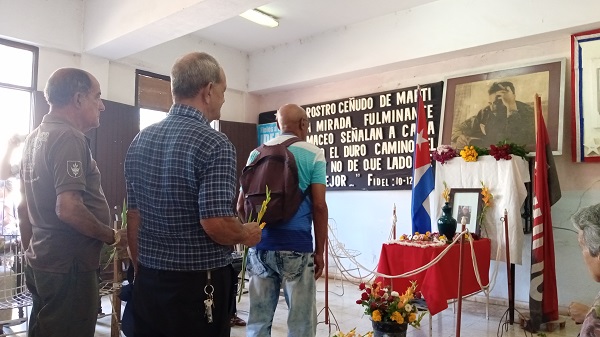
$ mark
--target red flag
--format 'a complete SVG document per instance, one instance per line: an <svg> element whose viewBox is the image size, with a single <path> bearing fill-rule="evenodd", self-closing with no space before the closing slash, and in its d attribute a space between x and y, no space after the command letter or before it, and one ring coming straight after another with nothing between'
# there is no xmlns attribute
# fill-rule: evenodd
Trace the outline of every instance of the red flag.
<svg viewBox="0 0 600 337"><path fill-rule="evenodd" d="M541 109L541 98L536 94L535 106L537 125L535 165L533 181L534 196L533 215L534 213L531 255L530 312L532 331L537 331L541 323L558 320L558 306L553 235L552 228L551 207L549 191L549 178L554 174L548 171L555 171L547 131ZM554 202L559 199L553 196ZM557 186L551 186L555 190ZM560 187L556 189L560 191Z"/></svg>

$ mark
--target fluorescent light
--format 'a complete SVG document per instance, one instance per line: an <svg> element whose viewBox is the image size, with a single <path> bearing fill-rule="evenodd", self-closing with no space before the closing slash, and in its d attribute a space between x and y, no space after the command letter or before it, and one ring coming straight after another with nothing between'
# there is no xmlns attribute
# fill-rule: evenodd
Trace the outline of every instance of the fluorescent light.
<svg viewBox="0 0 600 337"><path fill-rule="evenodd" d="M261 25L273 28L278 26L278 22L276 18L257 9L251 9L239 15L246 19Z"/></svg>

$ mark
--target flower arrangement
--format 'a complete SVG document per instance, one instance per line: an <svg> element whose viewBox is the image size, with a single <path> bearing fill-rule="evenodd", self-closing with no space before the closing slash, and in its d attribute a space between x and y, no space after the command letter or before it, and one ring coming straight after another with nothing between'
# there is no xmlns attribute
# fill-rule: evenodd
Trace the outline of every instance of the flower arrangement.
<svg viewBox="0 0 600 337"><path fill-rule="evenodd" d="M450 189L448 187L446 182L445 181L443 182L444 188L444 189L442 193L442 196L446 203L449 203L450 201Z"/></svg>
<svg viewBox="0 0 600 337"><path fill-rule="evenodd" d="M497 160L504 159L509 160L513 157L510 155L515 155L524 158L526 157L528 153L523 145L519 145L514 143L510 143L506 141L501 141L494 145L490 145L490 149L477 147L478 146L466 146L458 152L455 149L448 145L439 145L436 150L432 151L432 158L443 164L451 160L455 157L461 157L468 162L473 162L477 161L477 158L484 155L492 155Z"/></svg>
<svg viewBox="0 0 600 337"><path fill-rule="evenodd" d="M359 334L356 333L356 328L355 328L346 333L341 332L343 331L338 331L333 335L330 337L373 337L373 332L367 332L367 333L363 335Z"/></svg>
<svg viewBox="0 0 600 337"><path fill-rule="evenodd" d="M121 248L109 246L107 245L103 245L101 253L101 261L107 260L106 261L102 269L104 270L112 263L116 257L122 258L120 251L122 251L126 254L128 253ZM127 229L127 202L126 197L123 201L122 209L120 214L121 220L121 229ZM115 222L119 222L119 216L115 213ZM115 206L115 210L118 208Z"/></svg>
<svg viewBox="0 0 600 337"><path fill-rule="evenodd" d="M483 221L485 217L487 210L491 207L493 198L493 194L489 191L489 188L485 186L485 185L482 180L481 182L482 188L481 194L482 196L483 206L478 218L477 221L481 227L485 230L487 235L487 231L483 225Z"/></svg>
<svg viewBox="0 0 600 337"><path fill-rule="evenodd" d="M511 154L524 158L528 152L526 151L524 146L513 143L509 143L506 141L502 141L494 145L490 145L490 155L494 156L495 159L498 160L502 159L509 160L512 158Z"/></svg>
<svg viewBox="0 0 600 337"><path fill-rule="evenodd" d="M267 185L266 187L266 196L265 200L261 203L261 208L258 213L256 220L260 225L259 226L261 230L265 227L266 223L262 222L261 221L267 209L267 206L271 199L270 195L270 191ZM243 293L245 281L245 275L247 262L247 258L249 247L245 247L242 259L241 282L239 289L238 296L238 303L240 302ZM248 222L252 222L252 212L248 217Z"/></svg>
<svg viewBox="0 0 600 337"><path fill-rule="evenodd" d="M489 150L475 146L466 146L460 151L460 155L465 161L470 162L475 162L479 156L487 155L489 154Z"/></svg>
<svg viewBox="0 0 600 337"><path fill-rule="evenodd" d="M446 239L445 235L437 233L438 232L432 233L428 231L426 233L422 234L418 232L416 232L412 235L410 235L402 234L399 239L399 240L404 241L437 241L446 240Z"/></svg>
<svg viewBox="0 0 600 337"><path fill-rule="evenodd" d="M416 293L416 282L411 280L411 284L402 295L395 291L391 291L389 286L382 286L381 281L369 286L362 282L359 287L363 292L360 299L355 302L365 307L364 313L371 317L372 321L377 322L395 322L399 324L407 324L416 328L420 327L420 322L425 313L419 311L414 303L415 299L420 297L420 293Z"/></svg>
<svg viewBox="0 0 600 337"><path fill-rule="evenodd" d="M466 146L460 151L460 155L465 161L469 162L473 162L477 160L478 155L477 151L474 148L474 146Z"/></svg>
<svg viewBox="0 0 600 337"><path fill-rule="evenodd" d="M439 145L436 150L432 151L432 155L433 159L443 164L448 161L459 155L455 149L448 145Z"/></svg>
<svg viewBox="0 0 600 337"><path fill-rule="evenodd" d="M408 246L417 246L421 247L432 246L442 246L446 245L448 240L446 236L442 234L436 232L432 233L429 231L423 234L416 232L412 235L402 234L398 239L388 242L391 244L398 244Z"/></svg>

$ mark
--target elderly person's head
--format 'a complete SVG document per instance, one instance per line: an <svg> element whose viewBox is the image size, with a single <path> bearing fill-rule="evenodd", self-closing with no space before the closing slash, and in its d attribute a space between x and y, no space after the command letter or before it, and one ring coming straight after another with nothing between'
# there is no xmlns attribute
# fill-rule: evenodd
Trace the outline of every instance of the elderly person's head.
<svg viewBox="0 0 600 337"><path fill-rule="evenodd" d="M198 52L194 52L185 55L177 60L172 68L171 75L171 89L174 102L192 106L200 110L209 121L220 119L221 113L221 108L225 101L225 93L227 86L225 73L216 59L207 53Z"/></svg>
<svg viewBox="0 0 600 337"><path fill-rule="evenodd" d="M580 210L571 217L574 226L578 231L578 238L579 244L582 250L582 254L589 271L596 282L600 282L600 203Z"/></svg>

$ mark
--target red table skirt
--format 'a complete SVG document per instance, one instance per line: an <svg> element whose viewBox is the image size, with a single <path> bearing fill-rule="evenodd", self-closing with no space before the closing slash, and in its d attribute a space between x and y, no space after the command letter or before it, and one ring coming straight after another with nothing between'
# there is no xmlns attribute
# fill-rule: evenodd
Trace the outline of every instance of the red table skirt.
<svg viewBox="0 0 600 337"><path fill-rule="evenodd" d="M421 291L427 303L430 313L434 315L448 307L447 300L456 299L458 292L458 277L460 244L455 244L441 260L429 268L409 278L377 279L387 286L392 280L392 289L402 294L410 284L410 280L417 280L417 290ZM388 275L399 275L416 269L425 265L437 257L446 247L418 247L395 244L383 244L377 272ZM471 254L470 244L465 242L463 248L463 272L461 292L463 296L474 293L481 290L475 276ZM490 239L483 238L474 242L475 255L482 285L487 285L489 281L489 274L491 247Z"/></svg>

